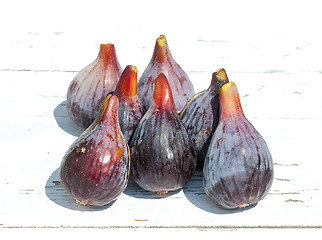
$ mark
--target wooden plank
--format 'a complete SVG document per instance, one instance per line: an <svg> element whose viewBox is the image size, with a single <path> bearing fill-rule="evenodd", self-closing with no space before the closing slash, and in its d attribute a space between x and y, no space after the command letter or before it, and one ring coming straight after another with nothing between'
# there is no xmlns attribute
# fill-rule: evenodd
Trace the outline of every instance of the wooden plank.
<svg viewBox="0 0 322 240"><path fill-rule="evenodd" d="M74 237L80 239L88 239L94 236L98 238L108 236L112 238L116 238L122 236L131 236L131 238L149 239L154 238L157 236L170 236L174 238L186 237L191 238L209 237L210 238L214 236L221 238L241 238L245 239L250 237L253 238L268 239L284 237L289 237L304 238L308 236L312 239L319 239L321 234L321 229L262 229L264 228L256 229L216 229L194 228L76 228L78 229L70 228L62 228L42 228L38 229L32 228L14 229L1 229L2 236L11 237L15 239L22 238L26 236L32 236L37 239L43 238L50 239L56 239L70 237Z"/></svg>
<svg viewBox="0 0 322 240"><path fill-rule="evenodd" d="M305 107L316 103L316 110L322 103L315 100L321 90L320 75L315 73L303 74L311 80L307 82L301 76L278 73L271 75L248 73L233 73L231 78L238 84L245 113L264 137L270 148L274 159L275 177L273 186L266 198L252 208L234 211L225 211L215 206L204 193L202 185L202 175L199 171L184 188L165 197L160 197L142 190L131 180L123 194L112 205L100 208L86 207L76 204L60 184L58 170L62 158L66 150L82 131L70 121L65 108L65 93L69 83L76 73L70 72L40 72L20 71L16 72L0 71L0 77L6 81L0 93L1 138L0 145L3 160L0 169L0 187L5 194L1 198L0 213L0 228L19 227L27 228L32 227L57 228L63 226L69 228L73 227L80 228L96 227L101 228L128 228L137 227L142 228L173 227L198 229L205 228L270 228L318 228L322 226L321 190L320 171L321 163L315 159L319 154L319 141L310 141L317 138L322 134L321 123L321 112L311 111ZM204 77L204 74L193 73L195 77ZM288 105L291 111L286 111Z"/></svg>

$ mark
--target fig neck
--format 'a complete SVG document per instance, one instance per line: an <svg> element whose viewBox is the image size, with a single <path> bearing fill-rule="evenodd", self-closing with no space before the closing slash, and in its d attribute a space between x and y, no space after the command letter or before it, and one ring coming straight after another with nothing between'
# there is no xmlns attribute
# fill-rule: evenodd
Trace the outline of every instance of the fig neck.
<svg viewBox="0 0 322 240"><path fill-rule="evenodd" d="M240 101L238 90L234 82L230 82L225 84L221 87L219 96L220 102L220 118L221 120L226 119L232 119L240 117L245 115L244 114Z"/></svg>
<svg viewBox="0 0 322 240"><path fill-rule="evenodd" d="M149 108L154 108L157 110L175 111L176 112L174 101L172 93L170 86L166 77L163 73L160 73L156 79L155 78L154 90L153 99L151 103L151 107Z"/></svg>
<svg viewBox="0 0 322 240"><path fill-rule="evenodd" d="M105 99L102 104L98 116L93 123L94 127L97 125L105 126L109 125L113 125L116 127L117 127L119 123L118 120L118 114L119 100L117 96L110 94L105 98Z"/></svg>
<svg viewBox="0 0 322 240"><path fill-rule="evenodd" d="M114 45L110 43L106 43L108 44L101 44L100 47L99 53L97 58L98 60L103 62L107 64L115 64L119 65L116 55L116 53Z"/></svg>
<svg viewBox="0 0 322 240"><path fill-rule="evenodd" d="M98 116L95 119L90 125L90 126L86 128L80 137L85 136L91 132L96 126L100 125L104 127L108 125L115 124L116 128L119 126L118 117L118 111L119 101L117 96L110 94L104 99L104 100L100 108Z"/></svg>
<svg viewBox="0 0 322 240"><path fill-rule="evenodd" d="M161 35L156 41L154 50L152 60L154 62L161 63L165 61L170 60L172 57L167 43L166 39L164 35Z"/></svg>
<svg viewBox="0 0 322 240"><path fill-rule="evenodd" d="M211 83L208 89L208 91L212 92L213 97L214 96L218 94L220 90L223 85L229 82L228 78L224 69L222 68L220 69L219 69L215 72L212 74L212 78Z"/></svg>
<svg viewBox="0 0 322 240"><path fill-rule="evenodd" d="M138 93L137 88L137 69L135 66L129 65L125 68L125 69L121 75L115 90L114 94L120 98L126 97L131 98L137 96Z"/></svg>
<svg viewBox="0 0 322 240"><path fill-rule="evenodd" d="M104 111L100 122L101 122L102 125L113 125L116 129L119 123L118 120L118 114L119 100L117 96L113 95L109 98L105 111Z"/></svg>

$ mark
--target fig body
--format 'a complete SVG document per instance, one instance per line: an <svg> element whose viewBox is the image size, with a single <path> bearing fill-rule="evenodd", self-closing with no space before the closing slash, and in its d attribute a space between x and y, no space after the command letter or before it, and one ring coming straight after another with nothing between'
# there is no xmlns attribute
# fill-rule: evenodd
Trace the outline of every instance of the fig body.
<svg viewBox="0 0 322 240"><path fill-rule="evenodd" d="M126 140L129 141L136 127L145 113L145 110L142 104L138 95L137 86L137 68L129 64L124 70L115 89L114 93L119 99L119 105L118 116L121 129Z"/></svg>
<svg viewBox="0 0 322 240"><path fill-rule="evenodd" d="M219 120L219 91L222 85L223 85L229 81L227 77L226 73L224 69L219 69L212 74L211 84L208 89L194 95L188 102L180 114L180 116L190 136L195 148L197 155L198 162L197 167L202 168L204 163L204 159L206 155L209 145L212 136L218 124Z"/></svg>
<svg viewBox="0 0 322 240"><path fill-rule="evenodd" d="M136 129L130 144L131 148L131 172L134 180L139 186L148 191L155 192L162 194L182 188L191 178L196 168L196 154L194 150L189 136L179 116L176 111L170 87L165 75L161 73L155 81L154 95L150 106L148 110L141 120Z"/></svg>
<svg viewBox="0 0 322 240"><path fill-rule="evenodd" d="M164 35L160 35L157 39L151 61L146 68L138 82L138 88L139 96L145 108L148 109L150 105L153 94L154 81L159 74L162 73L165 75L170 85L174 100L176 109L179 113L187 102L194 94L194 89L192 84L190 80L187 75L174 59L171 54L166 39Z"/></svg>
<svg viewBox="0 0 322 240"><path fill-rule="evenodd" d="M101 44L98 56L94 61L79 72L71 82L68 88L66 101L68 114L75 123L84 128L87 128L94 120L97 116L103 101L110 92L114 91L120 76L123 71L118 61L116 54L114 45L109 43L110 44Z"/></svg>
<svg viewBox="0 0 322 240"><path fill-rule="evenodd" d="M267 145L263 138L245 116L242 109L237 88L233 81L223 85L220 91L220 116L219 123L211 140L210 145L205 160L203 172L205 192L216 204L226 209L231 209L243 207L256 203L265 197L271 187L273 180L273 161Z"/></svg>
<svg viewBox="0 0 322 240"><path fill-rule="evenodd" d="M70 147L63 158L60 169L60 173L61 181L66 190L80 203L85 205L102 206L107 204L116 199L124 190L128 182L130 162L129 149L127 142L124 137L119 126L117 112L118 114L118 98L110 94L103 102L99 116L95 120Z"/></svg>

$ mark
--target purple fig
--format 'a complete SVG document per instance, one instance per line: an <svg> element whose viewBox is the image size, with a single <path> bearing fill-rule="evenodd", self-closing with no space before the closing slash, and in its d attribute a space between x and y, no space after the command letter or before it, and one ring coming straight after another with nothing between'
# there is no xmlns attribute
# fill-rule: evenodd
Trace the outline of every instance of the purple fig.
<svg viewBox="0 0 322 240"><path fill-rule="evenodd" d="M198 168L202 168L207 151L209 146L210 140L218 124L219 118L219 91L222 85L229 82L226 73L224 69L219 69L212 74L212 78L211 83L208 89L194 95L189 101L184 108L180 114L180 116L194 144L195 149L197 153L198 163Z"/></svg>
<svg viewBox="0 0 322 240"><path fill-rule="evenodd" d="M182 69L174 59L171 54L165 37L166 36L162 35L158 38L157 38L152 58L150 62L141 77L138 84L138 88L139 96L145 108L148 109L152 100L154 81L159 74L162 73L166 76L169 82L173 96L176 110L180 112L187 102L194 94L194 89L192 84L186 73Z"/></svg>
<svg viewBox="0 0 322 240"><path fill-rule="evenodd" d="M132 175L135 182L145 190L162 194L182 188L191 178L195 170L197 161L196 154L194 150L189 136L176 110L170 86L164 74L161 73L155 80L155 84L153 98L150 106L147 112L141 120L134 133L131 143Z"/></svg>
<svg viewBox="0 0 322 240"><path fill-rule="evenodd" d="M130 65L128 65L123 72L120 78L115 90L113 94L119 98L119 107L118 114L120 126L124 136L128 143L136 127L140 121L143 116L145 112L144 108L139 98L137 88L137 67Z"/></svg>
<svg viewBox="0 0 322 240"><path fill-rule="evenodd" d="M267 145L263 138L250 122L246 118L242 109L237 88L234 82L229 82L220 88L220 114L219 123L211 140L209 148L206 156L203 170L204 186L206 194L219 206L225 209L231 209L244 207L256 203L265 197L271 187L273 180L273 163L271 155Z"/></svg>
<svg viewBox="0 0 322 240"><path fill-rule="evenodd" d="M114 44L107 43L109 44L101 44L98 56L94 61L79 72L70 84L67 93L67 101L66 99L68 113L72 120L80 126L87 128L94 120L98 114L101 104L110 92L114 91L122 71L122 69L119 63L116 54Z"/></svg>
<svg viewBox="0 0 322 240"><path fill-rule="evenodd" d="M117 97L112 95L108 95L101 107L100 113L95 120L70 147L63 158L60 169L60 173L61 181L68 192L80 203L84 205L102 206L107 204L116 199L123 191L127 185L129 175L130 161L129 148L127 142L122 133L118 121L118 109L119 101Z"/></svg>

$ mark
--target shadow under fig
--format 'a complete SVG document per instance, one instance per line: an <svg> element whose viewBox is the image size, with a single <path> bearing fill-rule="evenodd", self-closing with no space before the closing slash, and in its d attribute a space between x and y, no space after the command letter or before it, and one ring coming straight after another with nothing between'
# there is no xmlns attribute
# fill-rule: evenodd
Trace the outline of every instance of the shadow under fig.
<svg viewBox="0 0 322 240"><path fill-rule="evenodd" d="M66 100L62 102L54 109L53 114L56 121L59 127L66 132L74 136L79 137L84 130L85 129L79 126L75 123L72 120L69 116L67 111Z"/></svg>
<svg viewBox="0 0 322 240"><path fill-rule="evenodd" d="M202 170L198 169L195 173L191 180L184 186L183 191L186 197L192 204L201 209L208 212L216 214L231 214L245 211L250 209L256 206L258 204L253 204L247 207L239 209L233 209L231 210L223 209L215 204L206 194L204 190L203 183Z"/></svg>
<svg viewBox="0 0 322 240"><path fill-rule="evenodd" d="M48 179L45 186L45 192L47 197L52 201L58 205L72 210L81 211L99 211L107 209L113 205L117 200L117 199L107 205L101 207L91 206L85 206L78 203L76 201L65 189L61 182L59 174L59 168L57 168L51 175ZM122 194L125 194L134 197L138 198L151 199L156 199L165 198L173 195L179 192L181 190L174 191L167 194L161 195L143 190L143 189L138 186L130 176L128 184L126 188Z"/></svg>
<svg viewBox="0 0 322 240"><path fill-rule="evenodd" d="M245 211L250 209L256 206L258 204L253 204L247 207L241 209L237 209L229 210L223 209L216 205L206 194L203 187L202 173L201 171L197 171L190 181L184 186L182 190L185 196L192 204L201 209L208 212L215 214L231 214ZM52 201L58 205L72 210L81 211L101 211L107 209L112 206L117 199L111 203L105 206L100 207L90 206L84 206L76 202L72 197L65 189L61 183L59 173L59 167L51 174L46 183L45 190L46 196ZM166 194L160 195L152 192L146 191L136 184L134 180L130 176L128 184L126 188L122 194L125 194L132 197L144 199L160 199L170 197L180 192L181 190L172 191Z"/></svg>
<svg viewBox="0 0 322 240"><path fill-rule="evenodd" d="M181 191L179 190L172 191L165 194L161 194L161 195L154 192L150 192L143 189L135 182L131 176L130 176L127 187L126 188L123 193L124 194L125 194L132 197L142 199L160 199L169 197L174 195Z"/></svg>
<svg viewBox="0 0 322 240"><path fill-rule="evenodd" d="M51 175L48 179L46 183L45 190L46 196L52 201L58 205L72 210L81 211L99 211L107 209L111 206L113 205L116 200L105 206L100 207L90 206L84 206L76 202L76 201L65 189L61 183L59 173L59 168L57 168Z"/></svg>

